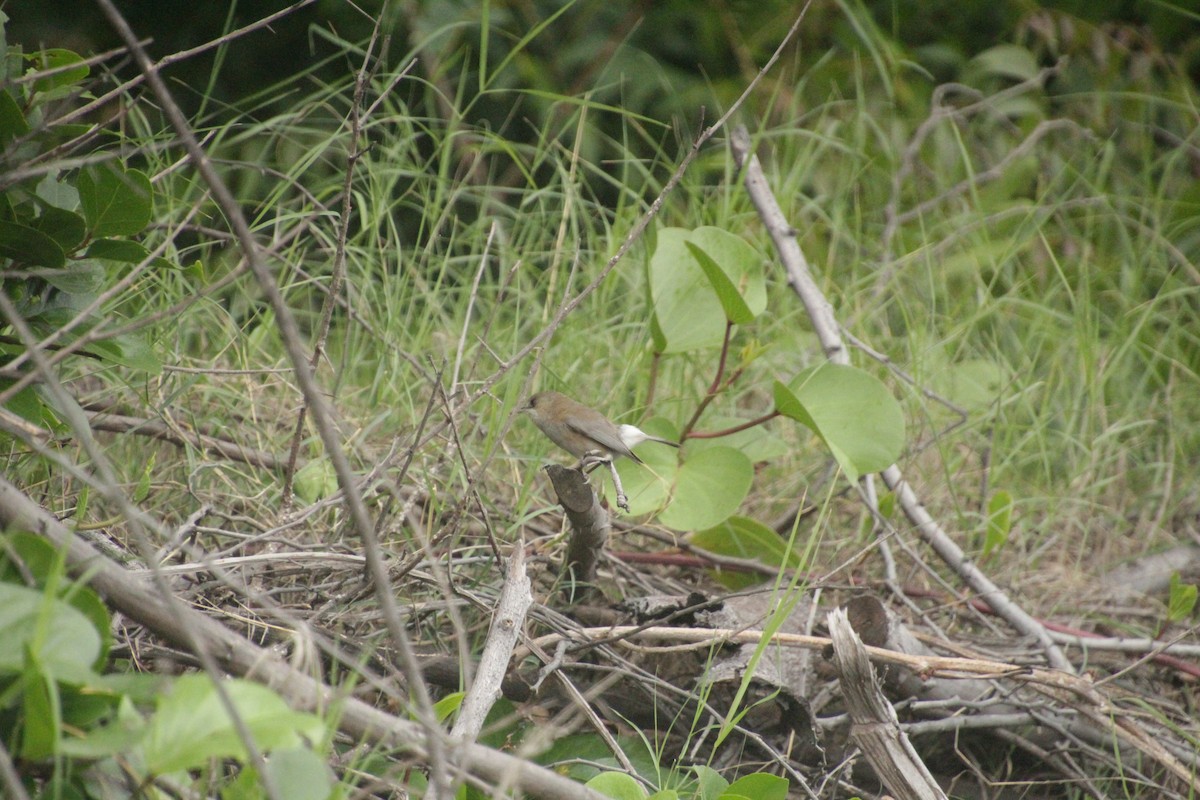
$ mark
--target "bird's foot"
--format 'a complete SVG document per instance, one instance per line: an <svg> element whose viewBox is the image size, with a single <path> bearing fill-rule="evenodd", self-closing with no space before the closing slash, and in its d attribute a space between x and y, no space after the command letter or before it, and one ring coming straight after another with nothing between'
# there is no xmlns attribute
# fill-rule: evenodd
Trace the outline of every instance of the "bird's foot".
<svg viewBox="0 0 1200 800"><path fill-rule="evenodd" d="M576 468L586 474L592 472L598 467L606 463L612 465L612 457L599 450L591 450L584 453Z"/></svg>

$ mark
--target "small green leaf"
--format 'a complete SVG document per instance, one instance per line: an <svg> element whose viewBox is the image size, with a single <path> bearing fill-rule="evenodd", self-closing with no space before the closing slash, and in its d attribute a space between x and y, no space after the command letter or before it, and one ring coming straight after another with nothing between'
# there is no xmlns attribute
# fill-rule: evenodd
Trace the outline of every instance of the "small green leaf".
<svg viewBox="0 0 1200 800"><path fill-rule="evenodd" d="M1178 573L1173 573L1170 579L1168 609L1168 621L1178 623L1190 617L1196 607L1198 590L1196 585L1183 583Z"/></svg>
<svg viewBox="0 0 1200 800"><path fill-rule="evenodd" d="M688 541L693 546L715 554L741 559L757 561L772 569L796 569L802 565L802 557L788 546L787 541L776 532L756 520L738 516L732 516L718 525L692 534ZM724 586L734 589L739 589L762 582L766 577L758 573L728 572L718 572L718 578Z"/></svg>
<svg viewBox="0 0 1200 800"><path fill-rule="evenodd" d="M719 800L786 800L789 786L789 782L784 778L764 773L755 773L743 777L735 781L719 796Z"/></svg>
<svg viewBox="0 0 1200 800"><path fill-rule="evenodd" d="M7 89L0 89L0 142L7 142L29 133L29 126L19 105Z"/></svg>
<svg viewBox="0 0 1200 800"><path fill-rule="evenodd" d="M984 557L1002 546L1007 542L1011 528L1011 519L1014 502L1010 493L1002 490L993 494L988 506L988 515L983 553Z"/></svg>
<svg viewBox="0 0 1200 800"><path fill-rule="evenodd" d="M450 693L435 703L434 709L436 718L441 722L445 722L454 713L459 709L465 697L465 692L460 691Z"/></svg>
<svg viewBox="0 0 1200 800"><path fill-rule="evenodd" d="M586 787L614 800L646 800L648 794L639 782L628 774L620 772L604 772L594 777L585 784Z"/></svg>
<svg viewBox="0 0 1200 800"><path fill-rule="evenodd" d="M878 509L883 518L888 519L894 519L896 508L896 496L893 492L889 491L879 496Z"/></svg>
<svg viewBox="0 0 1200 800"><path fill-rule="evenodd" d="M58 712L57 687L32 656L24 672L21 697L22 713L24 725L19 752L22 758L31 761L43 759L53 755L61 729L61 718Z"/></svg>
<svg viewBox="0 0 1200 800"><path fill-rule="evenodd" d="M308 462L297 471L294 477L294 488L296 496L308 503L312 503L324 497L332 496L338 489L336 474L331 463L327 459L317 458Z"/></svg>
<svg viewBox="0 0 1200 800"><path fill-rule="evenodd" d="M7 401L4 407L11 412L36 425L57 430L61 424L53 409L43 398L38 386L26 386ZM0 392L7 389L15 382L7 379L0 379Z"/></svg>
<svg viewBox="0 0 1200 800"><path fill-rule="evenodd" d="M67 68L51 75L35 78L33 85L37 92L46 92L64 86L69 86L80 82L88 76L90 69L81 56L69 50L58 48L51 48L30 54L27 58L33 63L33 72L39 72L62 68ZM80 66L71 67L76 64Z"/></svg>
<svg viewBox="0 0 1200 800"><path fill-rule="evenodd" d="M138 263L148 258L149 252L144 246L137 242L129 240L109 239L97 239L91 243L84 255L89 258L96 258L127 263Z"/></svg>
<svg viewBox="0 0 1200 800"><path fill-rule="evenodd" d="M73 211L79 207L79 197L78 192L73 185L57 178L53 175L47 174L38 183L35 189L36 196L49 205L67 211Z"/></svg>
<svg viewBox="0 0 1200 800"><path fill-rule="evenodd" d="M134 503L141 503L149 496L151 485L151 477L154 470L156 458L156 454L152 451L143 469L137 485L132 495L132 499Z"/></svg>
<svg viewBox="0 0 1200 800"><path fill-rule="evenodd" d="M89 345L90 350L109 362L154 374L161 372L161 364L154 354L149 344L140 336L133 334L128 334L106 339L99 339Z"/></svg>
<svg viewBox="0 0 1200 800"><path fill-rule="evenodd" d="M801 422L821 438L851 481L857 481L861 475L881 471L896 461L903 449L905 433L904 418L899 405L883 383L865 371L849 366L833 364L823 364L801 372L788 386L776 381L774 393L776 410L783 415Z"/></svg>
<svg viewBox="0 0 1200 800"><path fill-rule="evenodd" d="M1001 44L979 53L972 61L970 67L987 75L999 76L1024 81L1032 79L1038 74L1038 67L1036 58L1030 50L1022 46L1010 44Z"/></svg>
<svg viewBox="0 0 1200 800"><path fill-rule="evenodd" d="M649 282L654 309L655 342L660 352L686 352L720 345L724 338L727 320L737 324L749 323L766 308L766 291L761 259L751 245L739 237L716 227L703 227L692 231L668 227L659 231L655 251L649 262Z"/></svg>
<svg viewBox="0 0 1200 800"><path fill-rule="evenodd" d="M133 235L141 231L150 222L152 211L152 189L148 178L138 170L123 170L119 164L112 161L86 168L80 174L77 183L82 208L93 237L105 237L117 235Z"/></svg>
<svg viewBox="0 0 1200 800"><path fill-rule="evenodd" d="M0 221L0 257L9 258L19 263L30 266L42 266L56 269L64 266L66 259L63 249L53 238L35 228L20 223L8 221Z"/></svg>
<svg viewBox="0 0 1200 800"><path fill-rule="evenodd" d="M82 737L72 736L63 739L60 745L60 751L63 755L80 758L95 759L130 752L145 735L147 728L146 723L134 708L131 699L123 696L118 703L118 710L116 719L103 726L92 729Z"/></svg>

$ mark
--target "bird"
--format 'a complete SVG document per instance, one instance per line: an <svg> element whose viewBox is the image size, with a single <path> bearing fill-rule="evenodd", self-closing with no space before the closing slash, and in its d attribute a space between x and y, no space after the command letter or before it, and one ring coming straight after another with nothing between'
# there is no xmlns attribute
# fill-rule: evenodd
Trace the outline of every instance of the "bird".
<svg viewBox="0 0 1200 800"><path fill-rule="evenodd" d="M631 448L648 440L678 448L678 443L648 434L636 427L628 424L616 425L599 412L555 391L544 391L532 395L521 410L528 413L536 425L550 440L580 460L580 467L613 461L617 457L626 457L639 464L644 463Z"/></svg>

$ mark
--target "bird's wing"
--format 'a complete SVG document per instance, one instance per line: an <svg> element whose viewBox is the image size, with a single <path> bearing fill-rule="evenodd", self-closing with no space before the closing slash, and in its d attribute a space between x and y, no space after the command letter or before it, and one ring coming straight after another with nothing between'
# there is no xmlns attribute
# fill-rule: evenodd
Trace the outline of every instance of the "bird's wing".
<svg viewBox="0 0 1200 800"><path fill-rule="evenodd" d="M643 463L621 439L617 427L597 412L594 419L568 421L567 426L577 433L595 442L599 445L615 453L629 458L638 463Z"/></svg>

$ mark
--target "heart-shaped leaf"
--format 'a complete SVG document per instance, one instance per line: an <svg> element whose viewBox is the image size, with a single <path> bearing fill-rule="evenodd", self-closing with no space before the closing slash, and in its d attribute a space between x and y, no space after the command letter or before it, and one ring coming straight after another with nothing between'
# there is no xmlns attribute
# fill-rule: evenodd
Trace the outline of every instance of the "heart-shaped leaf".
<svg viewBox="0 0 1200 800"><path fill-rule="evenodd" d="M861 475L880 471L894 463L902 451L905 439L904 418L899 405L883 383L865 371L846 365L824 364L801 373L787 385L776 381L774 393L776 409L780 414L796 420L813 430L826 445L850 480L857 481Z"/></svg>

